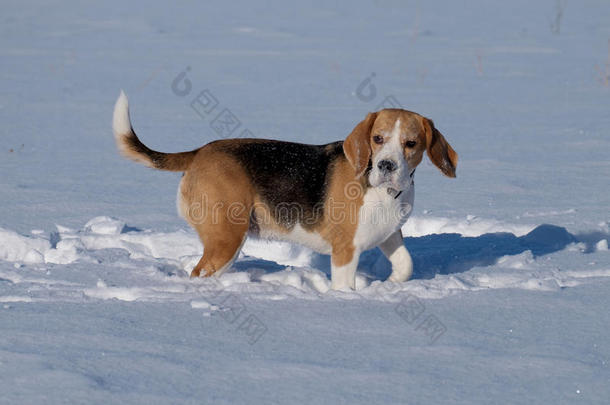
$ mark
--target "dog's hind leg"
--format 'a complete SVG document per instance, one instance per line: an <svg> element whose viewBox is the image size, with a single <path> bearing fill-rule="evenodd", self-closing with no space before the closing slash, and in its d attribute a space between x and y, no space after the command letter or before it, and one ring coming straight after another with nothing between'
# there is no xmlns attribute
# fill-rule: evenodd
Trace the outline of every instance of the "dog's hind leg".
<svg viewBox="0 0 610 405"><path fill-rule="evenodd" d="M245 242L248 230L248 223L242 224L238 224L225 220L212 224L202 224L194 226L203 244L203 257L199 261L191 273L191 277L198 277L203 274L206 278L213 275L220 275L230 267L238 256L242 246Z"/></svg>
<svg viewBox="0 0 610 405"><path fill-rule="evenodd" d="M210 144L202 149L181 181L178 197L179 212L197 232L204 248L203 256L191 273L191 277L218 275L228 269L237 257L249 229L255 191L245 169L223 152L219 152Z"/></svg>
<svg viewBox="0 0 610 405"><path fill-rule="evenodd" d="M233 225L223 229L216 229L210 230L208 225L206 230L197 230L204 246L204 253L202 257L191 273L191 277L198 277L203 274L206 277L214 275L220 275L232 265L238 256L247 234L247 227ZM217 224L213 228L221 228Z"/></svg>

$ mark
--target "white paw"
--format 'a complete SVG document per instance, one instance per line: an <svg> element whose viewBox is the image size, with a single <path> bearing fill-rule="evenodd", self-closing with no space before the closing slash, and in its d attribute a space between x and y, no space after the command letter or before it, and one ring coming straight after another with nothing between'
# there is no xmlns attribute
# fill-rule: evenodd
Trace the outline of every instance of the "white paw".
<svg viewBox="0 0 610 405"><path fill-rule="evenodd" d="M348 292L352 291L355 289L345 284L339 284L331 283L331 288L332 290Z"/></svg>
<svg viewBox="0 0 610 405"><path fill-rule="evenodd" d="M411 273L407 272L403 272L393 271L389 277L388 276L388 281L398 283L407 281L410 277Z"/></svg>

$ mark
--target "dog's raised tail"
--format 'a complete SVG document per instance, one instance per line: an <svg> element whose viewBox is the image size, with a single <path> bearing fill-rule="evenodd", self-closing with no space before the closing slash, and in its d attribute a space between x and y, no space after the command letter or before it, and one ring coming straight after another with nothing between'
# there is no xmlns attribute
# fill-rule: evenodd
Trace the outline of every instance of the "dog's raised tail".
<svg viewBox="0 0 610 405"><path fill-rule="evenodd" d="M186 171L190 165L198 150L178 153L165 153L152 150L142 143L136 135L132 127L130 119L128 101L127 97L122 90L115 104L113 116L113 130L116 143L120 153L127 158L155 169L171 171Z"/></svg>

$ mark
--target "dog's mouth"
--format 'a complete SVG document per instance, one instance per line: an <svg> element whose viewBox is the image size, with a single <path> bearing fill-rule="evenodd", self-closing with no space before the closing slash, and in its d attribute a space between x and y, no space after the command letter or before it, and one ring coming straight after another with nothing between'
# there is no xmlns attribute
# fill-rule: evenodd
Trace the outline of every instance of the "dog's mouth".
<svg viewBox="0 0 610 405"><path fill-rule="evenodd" d="M375 170L371 171L369 178L369 182L371 186L375 187L391 189L398 191L405 191L409 189L413 181L413 177L416 169L412 169L407 171L398 170L390 173L382 173L381 171Z"/></svg>
<svg viewBox="0 0 610 405"><path fill-rule="evenodd" d="M383 187L387 187L387 193L397 199L401 192L408 191L413 184L413 178L415 173L415 169L410 171L408 178L404 182L394 177L387 177L383 180L379 186Z"/></svg>
<svg viewBox="0 0 610 405"><path fill-rule="evenodd" d="M395 178L387 177L384 178L375 185L372 181L371 184L372 186L378 188L385 188L390 195L395 195L400 192L403 192L409 189L410 185L410 181L409 183L402 182Z"/></svg>
<svg viewBox="0 0 610 405"><path fill-rule="evenodd" d="M394 175L380 175L378 174L369 179L370 182L373 187L386 187L396 189L400 189L402 188L400 184L399 179Z"/></svg>

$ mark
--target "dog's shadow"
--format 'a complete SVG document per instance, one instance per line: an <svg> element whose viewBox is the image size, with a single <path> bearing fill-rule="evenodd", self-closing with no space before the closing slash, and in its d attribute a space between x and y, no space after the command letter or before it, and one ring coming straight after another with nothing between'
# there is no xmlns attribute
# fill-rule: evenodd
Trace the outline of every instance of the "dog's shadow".
<svg viewBox="0 0 610 405"><path fill-rule="evenodd" d="M529 250L536 257L559 251L572 243L579 242L583 243L585 252L592 252L597 241L608 238L609 234L597 232L577 235L570 234L565 228L543 223L527 234L519 237L511 233L490 233L475 237L466 237L459 234L435 234L419 237L405 237L404 241L413 259L414 265L413 279L432 279L438 274L462 273L478 266L488 266L496 263L499 258L509 255L516 255ZM358 271L373 280L385 280L391 272L391 267L389 262L377 247L361 255ZM252 259L235 263L236 270L241 271L255 267L269 273L284 270L286 266L262 259ZM319 255L315 257L312 266L330 275L330 261L328 256Z"/></svg>

